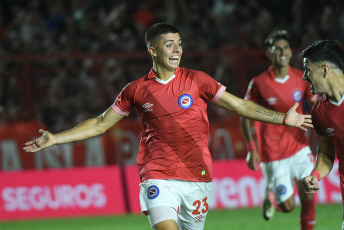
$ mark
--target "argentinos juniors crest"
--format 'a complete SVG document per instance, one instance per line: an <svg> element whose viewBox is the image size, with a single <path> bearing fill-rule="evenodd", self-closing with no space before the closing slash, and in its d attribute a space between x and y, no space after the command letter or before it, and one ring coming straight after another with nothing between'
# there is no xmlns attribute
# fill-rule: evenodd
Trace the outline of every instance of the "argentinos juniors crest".
<svg viewBox="0 0 344 230"><path fill-rule="evenodd" d="M191 95L187 92L183 91L181 95L179 96L178 101L179 106L184 109L188 109L192 106L193 102L193 99Z"/></svg>

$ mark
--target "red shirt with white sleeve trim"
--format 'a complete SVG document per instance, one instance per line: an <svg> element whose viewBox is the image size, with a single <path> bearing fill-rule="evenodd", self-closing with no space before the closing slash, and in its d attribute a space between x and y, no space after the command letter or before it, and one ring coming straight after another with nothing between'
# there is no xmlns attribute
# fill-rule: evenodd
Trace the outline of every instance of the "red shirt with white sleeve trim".
<svg viewBox="0 0 344 230"><path fill-rule="evenodd" d="M252 79L249 85L245 99L253 101L266 108L284 113L285 113L297 102L301 103L297 109L297 113L303 113L302 108L302 100L305 99L308 101L316 100L317 96L312 94L308 85L302 78L303 72L290 66L288 74L284 79L276 79L272 67L270 66L267 70ZM305 132L297 128L259 122L255 121L255 128L259 153L261 162L268 162L285 159L293 155L306 146L309 145Z"/></svg>
<svg viewBox="0 0 344 230"><path fill-rule="evenodd" d="M336 154L339 161L339 173L344 175L344 95L338 103L328 99L326 95L322 95L318 101L314 106L312 110L312 121L314 128L318 135L322 136L326 136L330 138L335 147Z"/></svg>
<svg viewBox="0 0 344 230"><path fill-rule="evenodd" d="M141 181L152 179L178 179L190 181L204 182L208 182L212 180L212 164L211 155L208 148L208 134L209 126L207 114L207 100L216 104L226 88L204 72L179 67L168 81L163 81L155 76L153 69L146 75L137 80L130 83L125 87L116 99L112 107L116 112L127 116L135 107L140 117L143 130L140 142L139 152L137 158L138 171Z"/></svg>

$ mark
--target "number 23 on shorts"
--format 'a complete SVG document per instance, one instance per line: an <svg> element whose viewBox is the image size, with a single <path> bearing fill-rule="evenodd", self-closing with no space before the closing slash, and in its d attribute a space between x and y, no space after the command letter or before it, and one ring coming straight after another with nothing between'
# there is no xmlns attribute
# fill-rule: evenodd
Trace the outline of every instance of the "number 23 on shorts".
<svg viewBox="0 0 344 230"><path fill-rule="evenodd" d="M206 197L201 201L202 200L198 200L194 201L193 206L195 206L195 210L191 213L194 215L198 215L202 213L204 214L205 213L208 211L209 206L207 202L207 197Z"/></svg>

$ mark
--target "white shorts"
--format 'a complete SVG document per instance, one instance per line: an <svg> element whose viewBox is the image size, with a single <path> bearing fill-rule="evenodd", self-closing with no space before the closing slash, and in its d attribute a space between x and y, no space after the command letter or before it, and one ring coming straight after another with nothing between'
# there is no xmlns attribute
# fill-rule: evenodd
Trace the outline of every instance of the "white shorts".
<svg viewBox="0 0 344 230"><path fill-rule="evenodd" d="M302 179L310 174L314 167L314 158L310 149L307 145L294 155L288 158L282 160L269 162L262 162L260 165L263 173L267 181L267 190L273 191L277 204L285 201L295 193L293 187L295 180L298 181Z"/></svg>
<svg viewBox="0 0 344 230"><path fill-rule="evenodd" d="M180 229L203 229L207 213L208 213L209 206L212 190L212 182L192 182L180 180L170 180L150 179L140 184L140 203L142 212L150 214L155 216L149 216L149 220L152 227L156 224L162 221L171 219L176 221ZM158 208L160 208L161 212L157 212ZM174 211L168 211L168 207L172 210ZM150 212L148 211L153 209L154 211Z"/></svg>

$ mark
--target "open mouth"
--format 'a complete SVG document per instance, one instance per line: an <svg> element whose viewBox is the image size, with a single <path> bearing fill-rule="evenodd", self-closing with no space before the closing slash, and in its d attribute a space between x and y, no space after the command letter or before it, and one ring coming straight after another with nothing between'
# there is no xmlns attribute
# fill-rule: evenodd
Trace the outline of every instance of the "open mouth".
<svg viewBox="0 0 344 230"><path fill-rule="evenodd" d="M169 60L173 62L178 63L179 59L179 56L172 56L174 57L170 57Z"/></svg>

